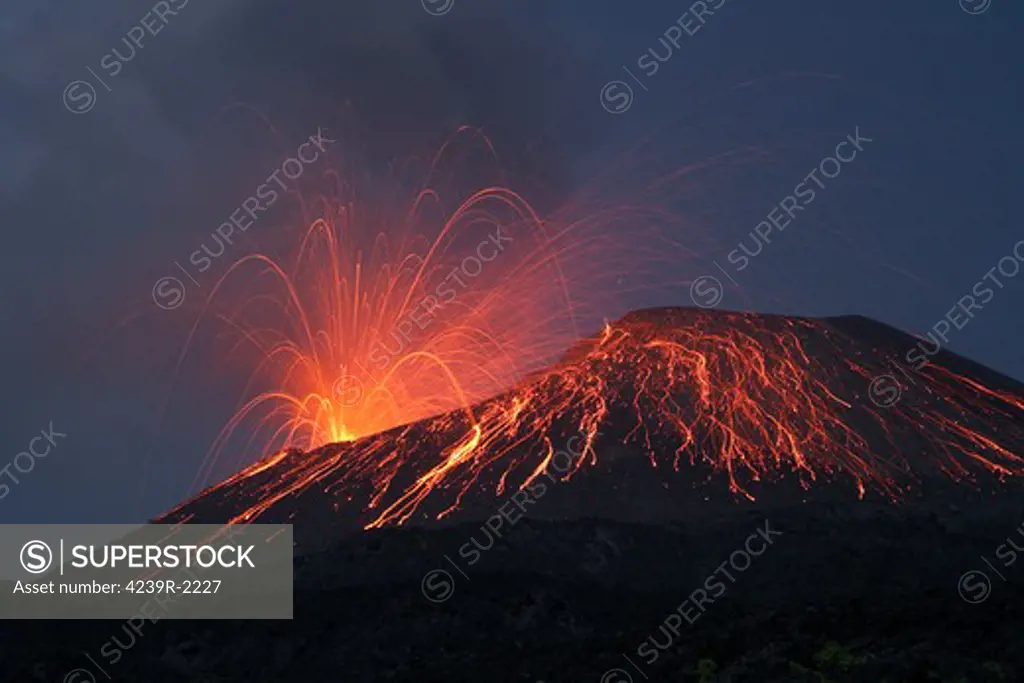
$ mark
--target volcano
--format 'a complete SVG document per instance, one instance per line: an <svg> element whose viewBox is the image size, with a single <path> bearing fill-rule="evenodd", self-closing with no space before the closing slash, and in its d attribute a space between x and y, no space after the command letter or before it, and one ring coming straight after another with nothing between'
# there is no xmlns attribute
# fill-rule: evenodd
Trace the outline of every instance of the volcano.
<svg viewBox="0 0 1024 683"><path fill-rule="evenodd" d="M953 353L939 349L922 368L912 369L901 360L919 340L888 326L862 317L806 318L686 308L636 310L569 349L560 362L487 401L351 442L331 444L310 452L286 450L251 465L158 518L159 523L293 523L299 546L315 547L371 529L395 526L433 527L486 518L513 496L534 518L563 520L599 517L634 522L685 520L740 507L786 506L817 500L916 502L997 492L1024 472L1024 385Z"/></svg>
<svg viewBox="0 0 1024 683"><path fill-rule="evenodd" d="M193 622L139 617L145 638L105 622L23 623L5 633L4 643L24 664L10 674L26 680L101 680L82 652L99 652L124 681L312 681L334 671L353 681L466 681L638 683L646 679L703 683L833 683L1020 680L1024 665L1018 625L1024 617L1024 588L1012 573L1020 518L1024 392L1020 384L953 353L933 350L928 364L914 371L901 361L919 340L861 316L815 319L666 307L631 313L569 349L558 362L492 399L356 440L307 451L287 450L262 459L155 520L159 523L291 523L296 543L293 622Z"/></svg>

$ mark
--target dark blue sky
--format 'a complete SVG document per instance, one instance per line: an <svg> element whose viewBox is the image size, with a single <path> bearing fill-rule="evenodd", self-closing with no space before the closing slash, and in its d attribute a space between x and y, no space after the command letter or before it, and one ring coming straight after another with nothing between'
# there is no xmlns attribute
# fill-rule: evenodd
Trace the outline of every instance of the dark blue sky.
<svg viewBox="0 0 1024 683"><path fill-rule="evenodd" d="M598 174L619 173L624 187L637 175L621 165L624 151L646 139L643 161L652 177L681 166L705 166L687 177L674 206L687 220L674 238L700 246L701 256L664 275L667 281L718 275L730 252L836 145L857 128L872 141L760 255L727 286L722 307L807 315L863 314L915 333L925 333L1024 238L1019 206L1024 135L1020 129L1024 6L999 0L977 15L966 12L958 0L837 2L727 0L700 25L686 2L577 0L457 1L444 16L431 16L417 0L370 2L283 1L169 2L179 10L100 88L92 111L73 115L61 101L68 83L105 75L101 62L148 10L137 4L13 0L0 9L0 197L5 245L0 269L6 405L0 425L3 467L50 423L67 436L26 474L0 499L0 522L139 521L168 507L184 494L204 451L233 404L228 392L178 393L163 423L158 413L173 357L191 323L182 311L160 311L149 300L152 284L186 258L297 143L320 127L341 126L346 104L357 113L369 159L427 151L458 123L482 124L515 167L545 187L546 201L591 185ZM1024 378L1021 344L1024 274L1008 280L964 328L950 333L950 348L1019 379ZM272 248L275 225L294 223L295 209L281 202L240 249ZM650 47L667 54L659 39L686 14L671 57L649 78L636 63ZM622 115L605 112L599 95L606 82L629 81L636 97ZM620 308L691 302L685 285L675 293L627 296ZM276 139L254 115L241 102L264 113L281 135Z"/></svg>

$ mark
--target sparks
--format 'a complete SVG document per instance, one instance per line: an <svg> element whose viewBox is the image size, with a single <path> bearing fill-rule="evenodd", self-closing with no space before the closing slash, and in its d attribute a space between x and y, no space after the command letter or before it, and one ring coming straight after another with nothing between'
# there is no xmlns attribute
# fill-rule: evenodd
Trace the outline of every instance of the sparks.
<svg viewBox="0 0 1024 683"><path fill-rule="evenodd" d="M758 483L790 477L806 490L822 481L845 480L862 498L873 493L896 501L921 475L934 472L960 482L1024 475L1024 460L1016 454L1024 440L1024 397L935 365L924 368L918 397L884 409L872 403L866 391L871 379L884 372L883 354L825 321L688 309L644 311L604 325L597 334L578 342L578 304L570 295L570 284L593 295L595 272L616 281L625 269L593 266L595 248L609 265L607 242L585 232L628 214L619 207L592 211L587 220L542 216L518 193L498 184L481 186L451 202L434 184L419 188L407 201L361 201L352 184L339 182L332 199L322 198L312 207L294 259L286 266L262 253L241 258L218 282L189 339L204 318L215 316L235 333L237 355L256 352L245 397L212 446L196 479L204 482L230 441L244 438L243 452L262 442L262 457L201 496L231 498L220 506L233 522L253 522L295 496L318 490L337 510L347 506L367 529L407 523L428 514L438 520L458 510L471 490L521 490L545 471L553 458L555 435L578 435L581 455L560 478L570 480L585 468L603 466L602 452L611 442L644 454L650 466L720 478L736 498L754 500ZM254 273L243 302L216 314L211 304L243 273ZM187 502L164 517L170 521L191 513ZM436 177L440 154L427 177ZM372 250L360 251L373 233Z"/></svg>

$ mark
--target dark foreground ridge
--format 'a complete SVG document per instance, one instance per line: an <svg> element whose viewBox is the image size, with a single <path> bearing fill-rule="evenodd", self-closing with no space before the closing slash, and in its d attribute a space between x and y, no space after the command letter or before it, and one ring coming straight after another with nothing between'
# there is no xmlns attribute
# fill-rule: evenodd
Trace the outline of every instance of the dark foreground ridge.
<svg viewBox="0 0 1024 683"><path fill-rule="evenodd" d="M811 504L767 513L752 509L700 523L633 524L603 520L541 522L524 517L491 533L479 525L374 531L296 561L296 616L294 622L142 622L139 635L120 622L5 623L2 644L6 681L60 681L71 669L84 668L106 681L85 655L90 655L116 680L128 683L305 682L317 680L616 683L650 681L690 681L706 683L949 682L995 683L1022 680L1024 651L1018 635L1024 612L1020 565L1005 566L995 553L1011 536L1021 548L1021 505L988 497L936 510L864 503L856 505ZM994 563L1006 580L993 573L982 557Z"/></svg>

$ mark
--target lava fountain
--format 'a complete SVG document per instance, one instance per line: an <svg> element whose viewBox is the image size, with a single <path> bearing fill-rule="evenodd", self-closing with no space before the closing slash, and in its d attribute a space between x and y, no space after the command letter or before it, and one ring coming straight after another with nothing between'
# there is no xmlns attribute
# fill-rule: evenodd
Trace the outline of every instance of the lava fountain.
<svg viewBox="0 0 1024 683"><path fill-rule="evenodd" d="M331 188L309 201L300 198L304 225L295 254L285 263L259 252L237 260L215 285L190 334L182 359L201 326L215 318L234 341L225 357L243 360L252 369L239 407L218 434L195 480L208 479L221 453L239 438L246 453L257 447L267 456L294 448L309 451L329 443L346 442L435 415L465 409L503 391L556 358L579 337L570 285L588 285L588 302L595 301L603 277L617 277L624 266L618 266L603 229L625 215L621 207L590 211L586 219L573 219L565 208L554 217L541 217L524 197L499 183L481 183L486 168L497 168L497 157L489 140L475 129L461 128L434 156L419 187L403 195L397 182L385 190L357 174L326 173ZM589 268L600 251L601 269ZM245 290L241 297L227 293L233 289Z"/></svg>

